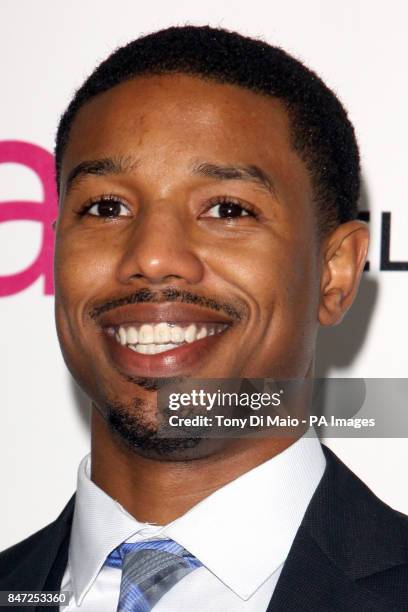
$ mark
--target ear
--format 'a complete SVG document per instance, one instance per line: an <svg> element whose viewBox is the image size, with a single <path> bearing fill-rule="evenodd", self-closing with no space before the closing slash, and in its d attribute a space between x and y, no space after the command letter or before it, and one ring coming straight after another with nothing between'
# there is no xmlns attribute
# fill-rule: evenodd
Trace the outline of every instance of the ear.
<svg viewBox="0 0 408 612"><path fill-rule="evenodd" d="M357 292L366 259L369 242L369 235L368 226L363 222L355 220L339 225L323 243L323 265L321 279L321 285L319 311L319 323L324 326L330 326L339 324L353 302Z"/></svg>

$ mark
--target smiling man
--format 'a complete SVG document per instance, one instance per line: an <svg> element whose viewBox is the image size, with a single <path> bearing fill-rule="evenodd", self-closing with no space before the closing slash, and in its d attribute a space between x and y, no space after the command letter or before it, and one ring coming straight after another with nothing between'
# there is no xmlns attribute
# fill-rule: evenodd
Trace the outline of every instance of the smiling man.
<svg viewBox="0 0 408 612"><path fill-rule="evenodd" d="M167 381L191 379L311 379L318 328L339 323L355 297L367 253L368 228L356 219L359 188L359 163L354 131L340 102L315 74L281 50L237 34L205 27L180 27L154 33L122 47L101 64L77 92L59 124L56 149L60 211L56 229L55 279L57 332L68 368L92 401L92 452L80 463L77 493L54 523L0 555L0 589L65 590L71 594L67 609L86 612L131 611L342 611L407 610L408 532L406 519L383 504L316 438L303 436L230 438L209 445L196 438L167 439L158 434L157 391Z"/></svg>

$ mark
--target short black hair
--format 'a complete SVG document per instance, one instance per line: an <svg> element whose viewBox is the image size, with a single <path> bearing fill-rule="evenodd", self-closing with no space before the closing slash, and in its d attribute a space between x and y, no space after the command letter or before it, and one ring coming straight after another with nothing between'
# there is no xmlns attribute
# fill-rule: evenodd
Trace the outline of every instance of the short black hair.
<svg viewBox="0 0 408 612"><path fill-rule="evenodd" d="M324 232L343 222L356 218L360 186L359 152L353 127L344 108L336 96L316 74L282 49L237 33L207 26L183 26L167 28L139 38L118 49L99 65L78 90L60 120L57 132L55 151L57 183L59 187L61 163L71 126L79 109L95 96L123 82L142 75L158 75L182 73L222 83L236 85L260 94L275 97L284 105L290 120L292 145L307 167L312 181L317 209L319 229Z"/></svg>

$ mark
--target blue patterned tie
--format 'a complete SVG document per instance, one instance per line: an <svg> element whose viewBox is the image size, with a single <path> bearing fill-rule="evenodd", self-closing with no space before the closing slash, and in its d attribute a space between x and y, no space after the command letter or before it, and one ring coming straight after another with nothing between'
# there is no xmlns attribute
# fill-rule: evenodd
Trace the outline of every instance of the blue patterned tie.
<svg viewBox="0 0 408 612"><path fill-rule="evenodd" d="M117 612L150 612L159 599L186 575L202 564L181 546L172 540L164 539L121 544L107 558L106 565L122 569L119 601Z"/></svg>

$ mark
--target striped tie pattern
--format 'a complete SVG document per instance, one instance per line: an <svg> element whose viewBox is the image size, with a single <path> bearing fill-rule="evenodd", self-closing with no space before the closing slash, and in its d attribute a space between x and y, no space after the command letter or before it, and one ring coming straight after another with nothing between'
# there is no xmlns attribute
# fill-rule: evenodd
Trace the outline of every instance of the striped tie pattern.
<svg viewBox="0 0 408 612"><path fill-rule="evenodd" d="M123 543L110 554L106 561L106 565L122 569L119 601L117 612L150 612L162 596L186 575L202 564L180 545L169 539L144 541L135 543Z"/></svg>

